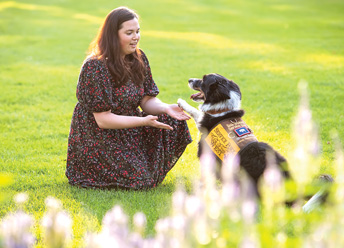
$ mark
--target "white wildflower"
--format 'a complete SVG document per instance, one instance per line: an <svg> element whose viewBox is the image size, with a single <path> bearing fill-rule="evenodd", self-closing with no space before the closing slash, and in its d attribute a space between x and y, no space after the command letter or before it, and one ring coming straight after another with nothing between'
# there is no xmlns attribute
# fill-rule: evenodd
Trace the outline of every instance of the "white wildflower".
<svg viewBox="0 0 344 248"><path fill-rule="evenodd" d="M25 193L20 193L16 195L15 194L14 200L17 205L22 205L27 202L28 198L28 195Z"/></svg>
<svg viewBox="0 0 344 248"><path fill-rule="evenodd" d="M29 215L19 210L18 212L5 216L1 223L0 232L3 240L4 246L8 248L27 247L33 247L35 241L34 237L30 231L34 223L34 218Z"/></svg>
<svg viewBox="0 0 344 248"><path fill-rule="evenodd" d="M69 215L64 211L60 210L62 206L61 202L51 197L48 197L45 202L48 209L47 213L43 217L41 222L43 229L45 243L47 248L56 248L65 247L72 237L72 221Z"/></svg>

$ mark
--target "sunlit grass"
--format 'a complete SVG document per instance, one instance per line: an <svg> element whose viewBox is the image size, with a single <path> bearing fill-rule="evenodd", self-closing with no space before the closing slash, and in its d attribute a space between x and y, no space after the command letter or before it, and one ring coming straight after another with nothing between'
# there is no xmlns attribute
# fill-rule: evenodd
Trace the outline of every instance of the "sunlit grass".
<svg viewBox="0 0 344 248"><path fill-rule="evenodd" d="M316 64L320 65L325 69L329 69L342 68L342 67L344 64L344 55L337 55L331 54L319 53L317 54L307 54L305 57L305 61L312 64Z"/></svg>
<svg viewBox="0 0 344 248"><path fill-rule="evenodd" d="M278 51L278 49L275 45L245 41L236 41L225 37L220 35L215 35L210 33L192 32L172 32L160 31L146 30L148 31L143 31L143 35L154 38L163 39L167 39L187 41L191 42L195 45L199 45L204 48L210 48L223 50L224 49L229 49L234 50L238 49L241 53L260 54L265 54Z"/></svg>

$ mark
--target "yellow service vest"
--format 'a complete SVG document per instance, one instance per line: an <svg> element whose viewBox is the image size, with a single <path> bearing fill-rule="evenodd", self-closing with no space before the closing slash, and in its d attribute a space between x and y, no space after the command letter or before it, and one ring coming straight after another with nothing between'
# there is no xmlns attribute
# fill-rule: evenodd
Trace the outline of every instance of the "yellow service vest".
<svg viewBox="0 0 344 248"><path fill-rule="evenodd" d="M234 119L228 119L221 122L211 130L205 140L213 152L223 161L226 155L231 154L235 155L241 150L249 144L253 142L257 142L258 141L251 130L241 118L236 118Z"/></svg>

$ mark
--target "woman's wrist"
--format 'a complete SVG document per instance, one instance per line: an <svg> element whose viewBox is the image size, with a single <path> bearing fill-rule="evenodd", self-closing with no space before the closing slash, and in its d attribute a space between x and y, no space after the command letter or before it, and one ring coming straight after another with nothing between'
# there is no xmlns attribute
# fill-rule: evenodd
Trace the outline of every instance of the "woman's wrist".
<svg viewBox="0 0 344 248"><path fill-rule="evenodd" d="M143 116L145 117L140 117L140 124L137 126L149 126L148 120L147 116Z"/></svg>
<svg viewBox="0 0 344 248"><path fill-rule="evenodd" d="M168 111L170 107L170 104L162 103L161 112L163 114L168 114Z"/></svg>

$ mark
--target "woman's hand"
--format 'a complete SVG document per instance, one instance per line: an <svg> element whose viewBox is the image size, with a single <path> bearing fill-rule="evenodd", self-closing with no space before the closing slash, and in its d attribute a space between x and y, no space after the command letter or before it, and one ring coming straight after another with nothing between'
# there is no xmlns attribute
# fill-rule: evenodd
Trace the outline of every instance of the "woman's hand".
<svg viewBox="0 0 344 248"><path fill-rule="evenodd" d="M149 115L145 117L143 117L144 121L144 126L149 126L154 127L160 129L172 130L174 129L170 126L161 122L157 121L158 117L157 116Z"/></svg>
<svg viewBox="0 0 344 248"><path fill-rule="evenodd" d="M156 115L163 114L163 113L167 114L173 118L179 120L189 120L191 117L185 113L184 112L177 104L168 104L161 102L158 98L150 96L144 96L142 100L140 105L143 111L147 113L152 115Z"/></svg>
<svg viewBox="0 0 344 248"><path fill-rule="evenodd" d="M150 115L143 117L133 116L129 116L117 115L110 112L112 111L108 111L104 112L98 112L93 113L94 116L97 124L99 128L106 129L118 129L133 128L141 126L149 126L161 129L173 130L174 129L170 126L161 122L157 121L158 117L156 116Z"/></svg>
<svg viewBox="0 0 344 248"><path fill-rule="evenodd" d="M166 113L173 118L179 120L189 120L191 117L184 112L182 108L181 108L176 104L171 104L166 107Z"/></svg>

